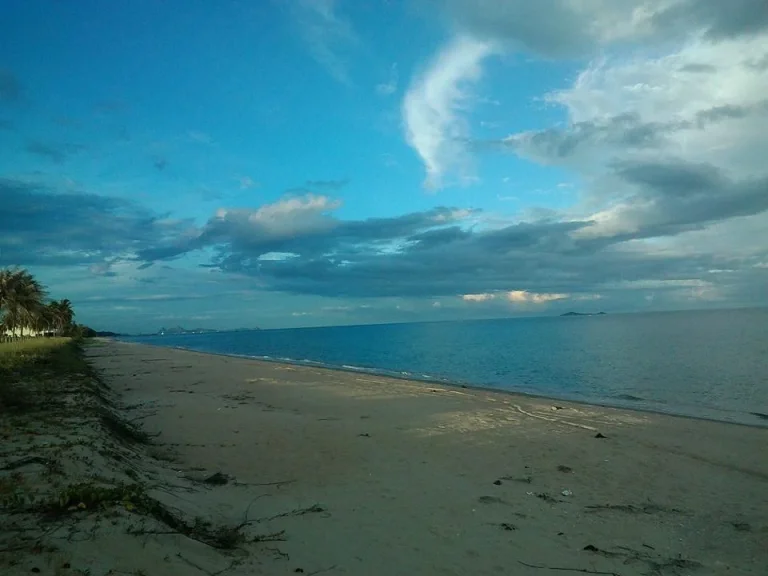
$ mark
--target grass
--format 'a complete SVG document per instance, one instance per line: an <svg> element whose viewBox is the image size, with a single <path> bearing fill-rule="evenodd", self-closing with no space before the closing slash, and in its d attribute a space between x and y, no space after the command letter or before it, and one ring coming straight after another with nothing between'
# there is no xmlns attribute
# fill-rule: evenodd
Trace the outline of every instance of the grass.
<svg viewBox="0 0 768 576"><path fill-rule="evenodd" d="M34 377L43 378L52 375L69 375L74 372L83 374L88 370L88 366L74 341L69 338L37 338L16 342L0 343L0 376L17 380L27 377Z"/></svg>
<svg viewBox="0 0 768 576"><path fill-rule="evenodd" d="M24 411L35 409L41 400L51 396L48 383L66 380L76 376L84 376L90 373L90 369L77 342L67 338L38 338L16 342L0 343L0 408L6 408L13 411Z"/></svg>
<svg viewBox="0 0 768 576"><path fill-rule="evenodd" d="M51 351L64 345L72 341L70 338L33 338L31 339L0 343L0 366L9 363L17 363L26 361L36 356L46 355Z"/></svg>

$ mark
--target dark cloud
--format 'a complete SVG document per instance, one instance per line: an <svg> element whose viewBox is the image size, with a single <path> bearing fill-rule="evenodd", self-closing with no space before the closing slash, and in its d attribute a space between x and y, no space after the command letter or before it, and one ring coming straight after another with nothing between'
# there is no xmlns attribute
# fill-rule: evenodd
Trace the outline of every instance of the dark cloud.
<svg viewBox="0 0 768 576"><path fill-rule="evenodd" d="M593 43L588 27L574 24L582 20L579 14L567 3L560 0L539 0L535 2L500 0L442 0L448 12L457 25L480 38L486 38L521 45L533 51L549 56L569 56L589 50Z"/></svg>
<svg viewBox="0 0 768 576"><path fill-rule="evenodd" d="M129 201L86 193L58 193L46 187L11 179L0 179L0 266L15 265L66 265L81 264L96 265L96 272L109 259L129 255L163 241L169 236L176 237L189 227L188 222L171 223Z"/></svg>
<svg viewBox="0 0 768 576"><path fill-rule="evenodd" d="M377 246L406 238L421 231L449 222L455 210L447 208L436 208L425 212L409 214L393 218L373 218L362 221L340 221L325 214L332 205L320 204L313 209L297 201L294 209L272 211L241 209L222 211L208 222L195 236L163 246L157 246L139 253L139 258L148 261L170 259L187 252L209 246L222 247L221 262L231 269L242 266L239 262L252 259L268 253L298 253L308 256L343 250L350 253L355 251L361 246ZM286 199L281 205L295 201Z"/></svg>
<svg viewBox="0 0 768 576"><path fill-rule="evenodd" d="M244 278L259 290L338 298L430 298L515 290L590 298L596 293L617 294L634 290L702 290L709 270L735 270L718 276L718 281L736 294L740 277L754 280L757 268L748 275L743 270L763 262L701 253L655 253L625 249L626 243L641 238L676 235L708 224L768 210L768 180L734 180L710 165L668 161L664 163L624 163L613 166L613 178L634 195L627 211L614 214L620 227L594 232L601 223L588 220L563 221L550 218L490 227L481 212L445 207L388 218L344 221L333 216L339 204L323 196L306 195L251 209L222 209L203 226L195 227L189 222L172 222L129 201L87 194L61 194L20 181L0 180L0 265L88 265L90 273L108 279L118 269L116 264L132 259L140 270L203 248L215 255L203 265L215 283L210 289L198 278L195 290L180 290L179 271L156 265L145 283L153 282L157 293L133 292L130 297L145 304L208 298Z"/></svg>
<svg viewBox="0 0 768 576"><path fill-rule="evenodd" d="M643 187L655 196L670 197L688 197L701 194L706 195L722 191L729 186L722 174L715 167L705 164L667 163L625 163L618 167L617 174L627 182Z"/></svg>
<svg viewBox="0 0 768 576"><path fill-rule="evenodd" d="M21 94L21 86L15 75L9 70L0 68L0 101L12 102L17 100Z"/></svg>
<svg viewBox="0 0 768 576"><path fill-rule="evenodd" d="M681 0L666 9L656 13L653 20L660 29L673 31L703 28L710 39L718 40L760 33L768 28L768 4L763 0Z"/></svg>
<svg viewBox="0 0 768 576"><path fill-rule="evenodd" d="M33 141L28 143L25 149L28 153L33 154L45 159L58 163L65 161L72 155L83 149L82 146L74 144L59 144L45 143L37 141Z"/></svg>
<svg viewBox="0 0 768 576"><path fill-rule="evenodd" d="M616 234L620 239L672 236L682 232L700 228L711 223L737 217L763 213L768 210L768 177L750 178L736 181L727 177L718 169L711 165L669 161L664 163L623 163L616 167L616 175L635 190L626 208L616 213L619 224L624 223L632 232Z"/></svg>
<svg viewBox="0 0 768 576"><path fill-rule="evenodd" d="M495 147L499 146L547 162L565 159L584 151L594 153L600 146L615 154L624 153L630 149L649 149L660 148L668 143L666 138L681 130L695 128L702 129L711 124L731 119L740 119L768 113L768 100L763 100L750 105L723 105L700 111L695 115L695 122L680 119L668 122L643 122L637 114L624 114L598 120L572 123L565 128L554 128L518 134L500 141L479 142L475 145L480 148Z"/></svg>
<svg viewBox="0 0 768 576"><path fill-rule="evenodd" d="M233 270L259 276L272 289L304 294L351 297L430 297L512 290L577 294L599 291L604 284L649 279L662 280L684 278L699 274L702 266L712 266L708 259L684 258L655 258L641 254L623 253L613 248L584 242L580 245L571 238L569 232L584 227L585 223L543 223L510 226L502 230L461 234L456 231L420 235L412 239L415 243L391 254L380 254L373 250L358 250L353 253L340 253L334 258L319 256L245 264L241 259ZM221 262L225 271L232 262L231 257Z"/></svg>
<svg viewBox="0 0 768 576"><path fill-rule="evenodd" d="M679 69L682 72L696 73L700 73L704 74L713 73L717 71L716 67L712 65L704 63L690 63L683 66Z"/></svg>
<svg viewBox="0 0 768 576"><path fill-rule="evenodd" d="M637 114L623 114L598 121L588 121L573 123L564 129L554 128L520 134L495 143L522 153L555 160L575 155L583 148L593 147L602 145L625 148L648 148L657 147L664 143L665 136L684 127L689 127L688 123L681 121L666 124L643 122Z"/></svg>
<svg viewBox="0 0 768 576"><path fill-rule="evenodd" d="M698 112L696 116L697 122L700 127L707 124L729 119L741 119L749 116L768 113L768 99L767 99L748 106L738 105L722 105Z"/></svg>
<svg viewBox="0 0 768 576"><path fill-rule="evenodd" d="M651 0L642 6L651 18L634 30L625 25L634 19L633 11L638 7L629 2L610 1L572 2L565 0L434 0L440 5L456 27L478 38L509 44L549 57L578 57L594 51L610 37L612 42L631 42L639 40L673 41L691 34L704 33L710 40L719 40L760 33L768 28L768 4L763 0L678 0L670 2ZM617 37L616 32L619 21L625 30Z"/></svg>
<svg viewBox="0 0 768 576"><path fill-rule="evenodd" d="M624 242L641 238L672 236L718 221L768 211L768 180L732 181L712 166L670 162L663 164L621 164L614 167L614 177L635 194L627 210L616 212L617 226L606 233L590 220L564 221L545 219L492 229L470 225L482 219L482 214L445 207L393 218L379 218L356 221L339 221L329 213L336 207L316 197L288 200L256 210L223 211L183 242L174 242L142 251L139 257L148 261L173 258L192 250L212 247L217 253L210 265L222 271L255 277L264 289L310 295L354 297L430 297L509 290L589 295L607 285L652 280L658 283L698 278L704 270L731 266L713 255L666 257L621 249Z"/></svg>

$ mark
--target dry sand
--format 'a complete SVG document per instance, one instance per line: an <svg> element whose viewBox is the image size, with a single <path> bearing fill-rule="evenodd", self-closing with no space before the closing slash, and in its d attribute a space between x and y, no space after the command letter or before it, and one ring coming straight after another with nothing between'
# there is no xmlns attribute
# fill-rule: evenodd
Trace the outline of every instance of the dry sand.
<svg viewBox="0 0 768 576"><path fill-rule="evenodd" d="M156 442L174 452L178 468L202 467L208 473L219 471L237 479L227 513L236 521L253 498L262 495L251 507L261 518L319 504L326 512L276 518L262 525L268 531L286 530L286 540L258 553L251 574L326 573L334 575L491 574L547 575L559 568L621 574L768 574L768 430L763 429L399 380L373 376L112 342L107 347L94 349L93 362L139 416L148 432L158 434Z"/></svg>
<svg viewBox="0 0 768 576"><path fill-rule="evenodd" d="M108 341L89 350L91 360L121 399L129 417L155 436L146 464L174 505L218 523L237 524L247 520L250 534L277 534L281 540L248 544L233 552L222 552L175 534L154 534L132 539L113 531L69 546L72 557L96 567L89 574L163 574L492 575L608 574L623 575L768 575L768 429L598 407L479 390L438 386L361 374L287 365ZM217 472L227 475L231 481L217 488L193 481ZM162 474L155 458L170 458Z"/></svg>

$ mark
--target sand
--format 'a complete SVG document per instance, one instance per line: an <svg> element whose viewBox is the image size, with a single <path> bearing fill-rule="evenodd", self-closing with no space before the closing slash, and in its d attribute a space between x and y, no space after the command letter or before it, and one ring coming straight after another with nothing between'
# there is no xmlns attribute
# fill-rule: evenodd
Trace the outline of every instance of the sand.
<svg viewBox="0 0 768 576"><path fill-rule="evenodd" d="M121 547L116 532L82 544L75 554L117 574L161 574L496 575L602 574L715 575L768 575L768 429L608 408L457 387L440 386L355 373L271 363L110 341L89 350L91 361L120 398L128 416L154 437L146 465L166 466L163 492L207 518L231 524L247 521L250 534L274 534L278 541L247 543L234 552L219 551L175 534L146 535ZM227 485L201 488L198 480L217 472L227 475Z"/></svg>

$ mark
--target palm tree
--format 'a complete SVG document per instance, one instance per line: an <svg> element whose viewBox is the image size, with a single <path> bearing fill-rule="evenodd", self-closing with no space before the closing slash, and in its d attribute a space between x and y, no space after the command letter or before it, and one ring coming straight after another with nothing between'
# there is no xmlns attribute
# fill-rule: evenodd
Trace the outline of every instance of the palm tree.
<svg viewBox="0 0 768 576"><path fill-rule="evenodd" d="M0 314L2 314L2 325L4 329L14 331L18 329L22 338L24 335L24 328L37 325L39 317L44 306L45 290L41 284L27 271L23 269L0 270Z"/></svg>
<svg viewBox="0 0 768 576"><path fill-rule="evenodd" d="M55 326L56 332L60 335L70 331L72 326L75 314L72 308L71 301L67 299L65 299L58 301L51 301L48 306L52 320L53 326Z"/></svg>

